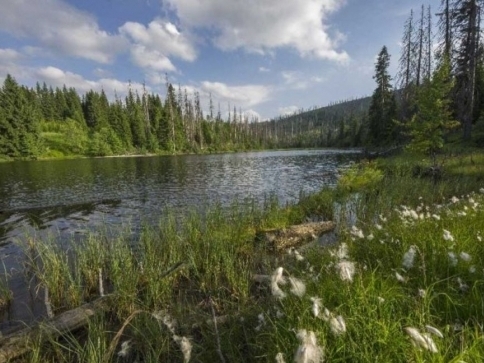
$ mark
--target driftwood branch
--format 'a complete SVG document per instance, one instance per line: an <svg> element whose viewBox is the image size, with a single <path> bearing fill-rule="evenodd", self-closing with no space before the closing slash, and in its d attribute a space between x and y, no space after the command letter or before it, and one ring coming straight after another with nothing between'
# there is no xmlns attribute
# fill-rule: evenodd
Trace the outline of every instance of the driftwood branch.
<svg viewBox="0 0 484 363"><path fill-rule="evenodd" d="M264 243L268 249L278 251L292 247L298 246L308 241L316 239L323 234L333 230L335 227L335 223L331 221L325 221L321 222L315 222L295 225L282 229L277 229L263 230L256 233L256 241Z"/></svg>
<svg viewBox="0 0 484 363"><path fill-rule="evenodd" d="M75 309L64 312L51 319L17 331L7 336L0 338L0 363L4 363L21 356L30 351L32 342L44 341L48 338L57 337L80 328L88 324L89 318L99 311L107 308L107 296L98 299L90 303L85 304Z"/></svg>

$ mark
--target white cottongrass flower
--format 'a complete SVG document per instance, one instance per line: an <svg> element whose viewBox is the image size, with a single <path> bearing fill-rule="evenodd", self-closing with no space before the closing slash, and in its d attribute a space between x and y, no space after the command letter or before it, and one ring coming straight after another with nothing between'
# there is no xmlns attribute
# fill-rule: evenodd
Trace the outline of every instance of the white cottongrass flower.
<svg viewBox="0 0 484 363"><path fill-rule="evenodd" d="M305 285L301 280L294 277L289 277L289 281L291 286L290 292L299 297L301 297L305 294L306 290L306 286Z"/></svg>
<svg viewBox="0 0 484 363"><path fill-rule="evenodd" d="M461 292L467 292L469 288L469 287L466 283L465 284L459 276L457 279L457 281L459 285L459 290L461 290Z"/></svg>
<svg viewBox="0 0 484 363"><path fill-rule="evenodd" d="M301 261L305 260L304 259L304 257L296 250L294 250L294 253L296 260Z"/></svg>
<svg viewBox="0 0 484 363"><path fill-rule="evenodd" d="M362 230L353 225L351 228L350 234L355 237L362 239L365 237Z"/></svg>
<svg viewBox="0 0 484 363"><path fill-rule="evenodd" d="M322 305L321 303L321 299L316 297L311 297L310 299L312 302L312 312L315 317L317 317L319 316Z"/></svg>
<svg viewBox="0 0 484 363"><path fill-rule="evenodd" d="M353 282L353 277L355 273L355 266L354 262L348 261L340 261L336 266L336 268L342 281L346 281Z"/></svg>
<svg viewBox="0 0 484 363"><path fill-rule="evenodd" d="M347 244L343 242L343 243L340 244L336 253L336 257L340 260L347 259L349 256L348 252L348 248Z"/></svg>
<svg viewBox="0 0 484 363"><path fill-rule="evenodd" d="M323 351L322 347L318 346L316 337L314 332L310 331L308 332L304 329L298 330L297 337L300 342L300 344L296 352L294 359L294 363L322 363L324 359Z"/></svg>
<svg viewBox="0 0 484 363"><path fill-rule="evenodd" d="M433 334L439 337L440 338L444 338L444 337L441 331L438 329L430 325L425 325L425 327L428 332Z"/></svg>
<svg viewBox="0 0 484 363"><path fill-rule="evenodd" d="M440 220L440 216L436 214L432 214L432 218L433 218L438 221Z"/></svg>
<svg viewBox="0 0 484 363"><path fill-rule="evenodd" d="M480 193L484 194L484 188L480 188L479 191Z"/></svg>
<svg viewBox="0 0 484 363"><path fill-rule="evenodd" d="M285 284L286 280L283 275L283 269L282 267L278 267L271 276L271 292L273 296L279 299L282 299L286 297L286 294L280 289L279 284Z"/></svg>
<svg viewBox="0 0 484 363"><path fill-rule="evenodd" d="M380 304L384 303L385 301L385 299L379 296L378 295L377 299Z"/></svg>
<svg viewBox="0 0 484 363"><path fill-rule="evenodd" d="M339 315L335 317L331 317L330 322L329 320L331 332L335 335L341 335L345 333L346 331L346 325L344 319L341 315Z"/></svg>
<svg viewBox="0 0 484 363"><path fill-rule="evenodd" d="M444 240L453 242L454 241L454 237L451 235L450 231L444 229L443 232L443 236Z"/></svg>
<svg viewBox="0 0 484 363"><path fill-rule="evenodd" d="M479 242L482 242L482 237L479 235L477 235L477 238Z"/></svg>
<svg viewBox="0 0 484 363"><path fill-rule="evenodd" d="M396 279L400 282L404 283L406 282L406 278L405 278L400 274L396 271L395 274Z"/></svg>
<svg viewBox="0 0 484 363"><path fill-rule="evenodd" d="M421 334L418 330L418 329L411 327L408 327L404 328L405 332L409 335L412 340L412 344L416 347L421 348L423 348L430 351L434 353L435 353L439 352L434 342L430 336L431 335L425 334L427 333Z"/></svg>
<svg viewBox="0 0 484 363"><path fill-rule="evenodd" d="M459 256L463 261L467 262L471 261L472 257L467 253L465 252L461 252Z"/></svg>
<svg viewBox="0 0 484 363"><path fill-rule="evenodd" d="M321 319L325 321L326 322L328 322L332 315L330 311L325 307L323 311L323 316L322 314Z"/></svg>
<svg viewBox="0 0 484 363"><path fill-rule="evenodd" d="M476 267L474 266L470 266L469 268L469 272L472 274L474 274L476 271Z"/></svg>
<svg viewBox="0 0 484 363"><path fill-rule="evenodd" d="M412 245L406 253L404 254L403 259L402 266L406 269L408 270L412 268L414 264L414 261L416 253L416 246Z"/></svg>
<svg viewBox="0 0 484 363"><path fill-rule="evenodd" d="M467 215L466 212L462 211L458 211L460 212L457 212L457 216L466 216Z"/></svg>
<svg viewBox="0 0 484 363"><path fill-rule="evenodd" d="M376 222L375 227L377 230L382 230L383 227L379 224L377 223Z"/></svg>
<svg viewBox="0 0 484 363"><path fill-rule="evenodd" d="M426 296L426 290L424 289L418 289L418 296L422 298L425 298Z"/></svg>
<svg viewBox="0 0 484 363"><path fill-rule="evenodd" d="M121 350L116 354L120 357L126 357L128 354L131 347L130 344L130 340L126 340L128 341L124 341L121 345Z"/></svg>
<svg viewBox="0 0 484 363"><path fill-rule="evenodd" d="M258 324L255 329L256 331L260 331L263 326L264 326L266 322L265 323L265 318L263 314L264 313L260 313L258 316Z"/></svg>
<svg viewBox="0 0 484 363"><path fill-rule="evenodd" d="M178 345L179 346L184 358L184 363L188 363L189 362L191 357L192 345L190 341L187 337L181 337L176 335L172 335L174 340Z"/></svg>
<svg viewBox="0 0 484 363"><path fill-rule="evenodd" d="M454 252L448 252L449 261L451 265L455 267L457 265L458 261L458 260Z"/></svg>
<svg viewBox="0 0 484 363"><path fill-rule="evenodd" d="M276 362L277 363L285 363L284 357L283 353L279 352L276 356L275 358Z"/></svg>
<svg viewBox="0 0 484 363"><path fill-rule="evenodd" d="M387 218L385 216L384 218L382 214L380 214L379 217L382 223L383 221L383 223L387 222Z"/></svg>
<svg viewBox="0 0 484 363"><path fill-rule="evenodd" d="M372 233L368 235L367 238L370 242L371 241L374 239L374 235Z"/></svg>
<svg viewBox="0 0 484 363"><path fill-rule="evenodd" d="M409 213L410 213L410 217L415 220L418 220L419 218L419 216L416 211L412 210L410 210Z"/></svg>
<svg viewBox="0 0 484 363"><path fill-rule="evenodd" d="M455 204L455 203L459 202L459 199L456 197L454 195L451 199L451 202Z"/></svg>

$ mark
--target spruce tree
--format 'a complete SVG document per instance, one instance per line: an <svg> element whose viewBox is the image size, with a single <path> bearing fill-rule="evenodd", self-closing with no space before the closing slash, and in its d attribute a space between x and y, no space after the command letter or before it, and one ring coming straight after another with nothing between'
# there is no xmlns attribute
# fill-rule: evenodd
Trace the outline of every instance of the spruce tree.
<svg viewBox="0 0 484 363"><path fill-rule="evenodd" d="M374 78L378 86L373 93L368 117L369 119L369 130L368 139L370 146L384 146L396 141L395 128L393 120L396 118L396 102L391 83L391 77L388 72L388 68L390 63L390 58L386 46L383 46L378 56L375 68L375 73Z"/></svg>

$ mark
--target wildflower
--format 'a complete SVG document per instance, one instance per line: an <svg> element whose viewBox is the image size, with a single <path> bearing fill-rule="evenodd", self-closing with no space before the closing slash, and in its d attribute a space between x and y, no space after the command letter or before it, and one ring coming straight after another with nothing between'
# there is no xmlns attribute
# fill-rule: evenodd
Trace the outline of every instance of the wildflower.
<svg viewBox="0 0 484 363"><path fill-rule="evenodd" d="M455 203L459 202L459 199L456 197L454 195L451 199L451 202L455 204Z"/></svg>
<svg viewBox="0 0 484 363"><path fill-rule="evenodd" d="M377 299L380 304L385 302L385 299L379 296L378 295Z"/></svg>
<svg viewBox="0 0 484 363"><path fill-rule="evenodd" d="M459 285L459 290L461 290L461 292L465 292L468 291L469 287L466 283L465 284L459 276L457 279L457 281Z"/></svg>
<svg viewBox="0 0 484 363"><path fill-rule="evenodd" d="M324 308L322 317L321 317L324 321L328 322L331 317L331 312L326 308Z"/></svg>
<svg viewBox="0 0 484 363"><path fill-rule="evenodd" d="M190 341L187 337L180 337L176 335L172 335L174 340L179 346L184 358L184 363L188 363L189 362L191 357L192 345Z"/></svg>
<svg viewBox="0 0 484 363"><path fill-rule="evenodd" d="M351 282L353 281L353 277L355 273L355 266L353 262L349 261L340 261L336 266L337 269L340 277L342 281L347 281Z"/></svg>
<svg viewBox="0 0 484 363"><path fill-rule="evenodd" d="M382 230L383 227L377 223L375 224L375 228L378 230Z"/></svg>
<svg viewBox="0 0 484 363"><path fill-rule="evenodd" d="M448 255L451 266L456 266L458 262L457 258L455 254L455 253L452 252L448 252Z"/></svg>
<svg viewBox="0 0 484 363"><path fill-rule="evenodd" d="M323 349L318 346L316 338L315 333L311 331L307 332L304 328L298 331L297 336L300 342L300 344L296 352L294 359L294 363L318 363L323 362Z"/></svg>
<svg viewBox="0 0 484 363"><path fill-rule="evenodd" d="M469 254L465 252L461 252L459 256L463 261L468 262L471 260L471 256Z"/></svg>
<svg viewBox="0 0 484 363"><path fill-rule="evenodd" d="M311 297L310 299L313 303L312 308L312 312L315 317L318 317L320 313L321 305L321 299L316 297Z"/></svg>
<svg viewBox="0 0 484 363"><path fill-rule="evenodd" d="M419 216L416 211L412 210L410 210L409 213L410 213L410 217L415 220L418 220L419 218Z"/></svg>
<svg viewBox="0 0 484 363"><path fill-rule="evenodd" d="M121 350L116 354L120 357L126 357L128 354L131 347L130 344L130 340L126 340L128 341L124 341L121 345Z"/></svg>
<svg viewBox="0 0 484 363"><path fill-rule="evenodd" d="M472 198L469 198L468 200L470 204L474 204L475 202L476 201Z"/></svg>
<svg viewBox="0 0 484 363"><path fill-rule="evenodd" d="M364 238L364 234L363 234L362 230L353 225L351 229L350 234L355 237L362 239Z"/></svg>
<svg viewBox="0 0 484 363"><path fill-rule="evenodd" d="M433 218L438 221L440 220L440 216L436 214L432 214L432 218Z"/></svg>
<svg viewBox="0 0 484 363"><path fill-rule="evenodd" d="M387 218L380 214L379 217L382 223L383 221L383 223L387 222Z"/></svg>
<svg viewBox="0 0 484 363"><path fill-rule="evenodd" d="M457 216L466 216L467 215L466 212L462 211L461 211L457 213Z"/></svg>
<svg viewBox="0 0 484 363"><path fill-rule="evenodd" d="M453 242L454 240L454 238L449 231L444 229L443 232L444 232L443 235L444 240Z"/></svg>
<svg viewBox="0 0 484 363"><path fill-rule="evenodd" d="M418 330L418 329L411 327L408 327L404 328L405 332L409 335L412 340L412 344L417 347L419 348L423 348L430 351L434 353L437 353L438 351L435 344L430 336L426 334L421 334Z"/></svg>
<svg viewBox="0 0 484 363"><path fill-rule="evenodd" d="M336 335L341 335L345 333L346 331L346 327L344 319L341 315L336 316L338 317L332 317L330 320L330 328L332 333Z"/></svg>
<svg viewBox="0 0 484 363"><path fill-rule="evenodd" d="M344 243L341 243L336 253L337 258L340 260L347 259L348 257L348 248L347 244L343 242Z"/></svg>
<svg viewBox="0 0 484 363"><path fill-rule="evenodd" d="M477 238L479 242L482 242L482 237L479 235L477 235Z"/></svg>
<svg viewBox="0 0 484 363"><path fill-rule="evenodd" d="M427 331L441 338L444 338L443 333L442 335L441 331L434 327L430 325L426 325L425 327Z"/></svg>
<svg viewBox="0 0 484 363"><path fill-rule="evenodd" d="M282 318L284 315L278 308L276 311L276 317L278 318Z"/></svg>
<svg viewBox="0 0 484 363"><path fill-rule="evenodd" d="M258 322L259 322L255 329L256 331L260 331L261 329L265 324L265 319L263 313L260 313L258 316Z"/></svg>
<svg viewBox="0 0 484 363"><path fill-rule="evenodd" d="M397 272L395 272L395 276L398 281L404 283L406 282L406 279L401 275Z"/></svg>
<svg viewBox="0 0 484 363"><path fill-rule="evenodd" d="M305 260L304 259L304 257L296 250L294 250L294 253L296 260L301 261Z"/></svg>
<svg viewBox="0 0 484 363"><path fill-rule="evenodd" d="M469 272L472 274L474 274L476 271L476 267L474 266L470 266L469 268Z"/></svg>
<svg viewBox="0 0 484 363"><path fill-rule="evenodd" d="M272 275L271 278L271 291L272 295L279 299L282 299L286 297L286 294L280 289L279 284L283 284L287 283L283 275L283 269L282 267L278 267Z"/></svg>
<svg viewBox="0 0 484 363"><path fill-rule="evenodd" d="M285 363L284 357L283 353L279 352L276 356L275 358L276 362L277 363Z"/></svg>
<svg viewBox="0 0 484 363"><path fill-rule="evenodd" d="M418 289L418 296L422 298L425 298L426 296L426 290L422 289Z"/></svg>
<svg viewBox="0 0 484 363"><path fill-rule="evenodd" d="M416 253L416 247L412 245L406 253L404 254L403 259L402 266L406 269L408 270L412 268L414 264L414 261Z"/></svg>
<svg viewBox="0 0 484 363"><path fill-rule="evenodd" d="M480 193L484 194L484 188L480 188L479 191Z"/></svg>
<svg viewBox="0 0 484 363"><path fill-rule="evenodd" d="M370 241L374 239L374 236L371 232L371 234L367 236L367 239Z"/></svg>
<svg viewBox="0 0 484 363"><path fill-rule="evenodd" d="M306 288L305 284L300 280L296 278L292 277L289 277L289 281L291 285L291 293L299 297L301 297L305 294Z"/></svg>

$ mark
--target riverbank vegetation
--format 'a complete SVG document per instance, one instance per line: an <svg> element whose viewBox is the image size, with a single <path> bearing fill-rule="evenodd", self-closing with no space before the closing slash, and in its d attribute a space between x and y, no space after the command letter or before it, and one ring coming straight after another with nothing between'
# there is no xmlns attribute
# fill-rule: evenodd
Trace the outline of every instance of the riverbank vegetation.
<svg viewBox="0 0 484 363"><path fill-rule="evenodd" d="M432 161L409 154L357 164L344 172L337 187L311 196L302 196L299 204L282 207L272 198L263 204L235 202L228 210L213 205L202 216L198 211L176 216L167 211L157 227L145 226L138 235L128 228L116 238L108 238L99 233L63 246L32 238L24 245L26 276L39 296L46 287L54 315L106 294L107 307L90 319L87 328L63 336L31 342L32 351L23 361L87 362L162 361L301 362L324 361L366 362L380 361L407 362L478 361L484 353L483 333L484 253L482 241L484 237L484 155L480 151L469 150L458 155L445 155L444 172L437 178L424 172ZM322 247L318 244L274 253L256 238L258 231L300 223L309 219L334 219L338 224L336 242Z"/></svg>

